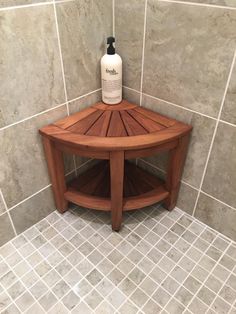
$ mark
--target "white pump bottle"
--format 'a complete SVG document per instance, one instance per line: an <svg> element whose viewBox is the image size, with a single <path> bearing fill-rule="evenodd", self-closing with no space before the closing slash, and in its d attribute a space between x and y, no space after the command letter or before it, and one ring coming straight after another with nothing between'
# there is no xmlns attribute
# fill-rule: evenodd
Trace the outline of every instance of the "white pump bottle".
<svg viewBox="0 0 236 314"><path fill-rule="evenodd" d="M115 41L115 37L107 37L107 44L109 45L107 49L107 54L104 55L101 60L101 66L102 88L102 98L103 102L110 105L114 105L120 103L122 100L122 60L119 55L115 53L115 49L113 45Z"/></svg>

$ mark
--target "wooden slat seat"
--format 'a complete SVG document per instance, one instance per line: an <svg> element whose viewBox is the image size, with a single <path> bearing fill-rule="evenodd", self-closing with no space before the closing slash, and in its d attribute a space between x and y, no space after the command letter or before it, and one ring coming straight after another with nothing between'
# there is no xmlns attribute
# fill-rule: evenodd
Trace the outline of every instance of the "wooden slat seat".
<svg viewBox="0 0 236 314"><path fill-rule="evenodd" d="M157 113L127 102L123 101L119 105L111 106L100 103L95 104L94 106L90 107L39 130L41 134L59 142L66 143L81 149L102 150L136 150L150 147L168 142L182 136L191 130L191 126L181 123L176 120L165 117Z"/></svg>

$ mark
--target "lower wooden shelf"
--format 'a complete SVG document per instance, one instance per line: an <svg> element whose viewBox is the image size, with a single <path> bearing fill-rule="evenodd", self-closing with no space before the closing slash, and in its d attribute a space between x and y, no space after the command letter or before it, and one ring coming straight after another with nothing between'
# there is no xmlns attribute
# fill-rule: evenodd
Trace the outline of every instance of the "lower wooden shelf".
<svg viewBox="0 0 236 314"><path fill-rule="evenodd" d="M66 200L81 206L106 211L111 211L110 190L110 176L109 161L102 161L97 164L77 178L68 183L67 190L64 195ZM165 188L163 181L146 172L131 162L126 161L125 164L124 179L123 202L123 211L127 211L141 208L163 200L169 196L169 192Z"/></svg>

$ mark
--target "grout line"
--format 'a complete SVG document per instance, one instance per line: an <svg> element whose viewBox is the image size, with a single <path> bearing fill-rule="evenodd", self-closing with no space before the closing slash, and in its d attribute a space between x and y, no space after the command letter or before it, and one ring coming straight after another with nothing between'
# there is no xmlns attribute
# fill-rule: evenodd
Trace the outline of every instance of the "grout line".
<svg viewBox="0 0 236 314"><path fill-rule="evenodd" d="M50 187L53 185L51 183L49 184L36 192L31 195L18 203L10 208L9 207L9 211L13 209L19 205L23 203L33 197ZM85 165L93 160L94 159L89 159L89 160L83 163L83 164L76 168L76 171L81 168ZM74 168L73 170L69 172L64 176L67 176L73 173L74 172L75 172ZM5 213L4 211L3 215ZM0 217L2 215L1 213Z"/></svg>
<svg viewBox="0 0 236 314"><path fill-rule="evenodd" d="M196 217L189 214L176 206L177 210L178 209L186 215L192 219L194 218L198 223L198 224L205 225L206 225L208 229L209 229L213 232L218 233L221 237L225 239L225 241L231 242L235 242L236 245L236 242L235 241L224 234L218 231L205 223L201 221L197 218Z"/></svg>
<svg viewBox="0 0 236 314"><path fill-rule="evenodd" d="M8 11L18 9L27 8L31 8L48 5L52 5L54 2L54 0L50 1L42 2L27 4L25 4L13 6L8 6L0 8L0 12L3 11ZM65 3L75 1L73 0L57 0L57 3Z"/></svg>
<svg viewBox="0 0 236 314"><path fill-rule="evenodd" d="M144 93L141 94L146 96L162 102L164 102L170 105L172 105L181 109L198 114L199 115L206 117L213 120L217 120L217 118L213 117L210 116L194 110L187 108L188 107L183 107L174 103L170 102L160 98L158 98L154 96ZM220 119L220 122L227 124L233 127L236 127L236 124L231 123L224 120ZM123 88L125 88L129 90L133 91L137 93L140 93L140 91L134 89L127 86L123 86Z"/></svg>
<svg viewBox="0 0 236 314"><path fill-rule="evenodd" d="M21 205L21 204L35 196L45 190L51 186L51 184L50 184L46 186L34 193L28 197L21 201L15 205L9 208L9 212L10 211L19 205Z"/></svg>
<svg viewBox="0 0 236 314"><path fill-rule="evenodd" d="M81 99L92 94L102 90L102 88L98 88L100 89L97 89L82 95L73 99L68 101L69 105L73 102Z"/></svg>
<svg viewBox="0 0 236 314"><path fill-rule="evenodd" d="M115 0L112 0L112 25L113 37L115 37Z"/></svg>
<svg viewBox="0 0 236 314"><path fill-rule="evenodd" d="M236 211L236 208L228 204L213 196L207 193L202 190L201 193L204 194L209 197L230 208ZM145 160L141 158L139 160L143 162L149 166L165 174L166 174L166 171L162 169L157 166L152 164ZM183 180L181 180L182 183L197 191L199 191L199 189L195 187ZM193 217L193 215L190 215L190 217ZM214 228L211 229L216 231L216 229L212 229ZM210 225L209 228L211 228ZM197 219L196 216L195 218Z"/></svg>
<svg viewBox="0 0 236 314"><path fill-rule="evenodd" d="M144 66L145 52L145 48L146 32L147 16L147 0L145 0L144 17L144 23L143 38L142 55L141 72L140 90L140 106L142 106L142 98L143 84L143 80Z"/></svg>
<svg viewBox="0 0 236 314"><path fill-rule="evenodd" d="M154 96L144 93L142 94L144 95L154 99L171 105L187 111L198 114L205 117L209 118L213 120L217 120L217 118L212 117L206 114L201 113L199 112L186 107L181 106L177 104L170 102Z"/></svg>
<svg viewBox="0 0 236 314"><path fill-rule="evenodd" d="M225 124L232 126L232 127L236 127L236 124L235 124L222 120L223 119L219 119L219 121Z"/></svg>
<svg viewBox="0 0 236 314"><path fill-rule="evenodd" d="M63 82L65 98L66 102L67 113L68 117L69 115L68 98L66 84L65 75L63 59L61 45L59 29L58 22L56 7L55 0L54 0L53 5L54 10L54 14L56 29L57 38L58 44L59 54L61 66L61 71Z"/></svg>
<svg viewBox="0 0 236 314"><path fill-rule="evenodd" d="M15 122L6 126L0 128L0 131L4 130L8 128L24 122L29 120L33 118L49 112L53 110L57 109L63 106L67 105L67 103L65 101L64 103L57 105L53 107L40 112L28 117L21 120ZM80 96L74 99L68 101L68 103L70 103L77 100L87 96L100 90L102 88L95 90L86 94Z"/></svg>
<svg viewBox="0 0 236 314"><path fill-rule="evenodd" d="M162 169L157 166L152 164L145 160L141 158L139 158L139 160L145 163L151 167L153 167L153 168L158 170L163 173L166 174L166 171ZM197 191L199 190L199 189L195 187L183 180L181 180L182 183L188 186Z"/></svg>
<svg viewBox="0 0 236 314"><path fill-rule="evenodd" d="M231 209L236 211L236 208L235 208L232 206L224 202L219 199L218 199L215 197L207 193L202 190L201 189L201 193L204 194L209 197L213 199L226 206L230 208L231 208Z"/></svg>
<svg viewBox="0 0 236 314"><path fill-rule="evenodd" d="M13 222L11 216L9 212L9 210L4 197L1 188L0 191L0 197L2 200L3 204L5 208L5 212L3 212L0 216L0 217L5 214L7 214L11 224L13 231L16 237L17 235L17 233Z"/></svg>
<svg viewBox="0 0 236 314"><path fill-rule="evenodd" d="M159 0L159 2L175 3L179 4L188 5L198 6L202 7L206 7L211 8L211 7L215 8L231 10L236 10L236 7L227 6L211 4L203 3L199 3L188 1L190 2L185 1L175 0Z"/></svg>
<svg viewBox="0 0 236 314"><path fill-rule="evenodd" d="M141 94L151 98L164 102L168 104L179 108L185 110L198 114L201 116L214 120L217 120L217 118L212 117L203 113L197 111L184 107L181 106L168 101L145 93L143 93ZM231 123L224 120L220 119L220 122L227 124L233 127L236 127L236 124ZM125 88L137 93L141 93L137 90L123 85L123 88Z"/></svg>
<svg viewBox="0 0 236 314"><path fill-rule="evenodd" d="M53 4L53 1L50 1L46 2L42 2L29 4L14 6L12 6L0 8L0 12L3 11L8 11L18 9L32 7L36 7L45 5L49 5Z"/></svg>
<svg viewBox="0 0 236 314"><path fill-rule="evenodd" d="M66 105L66 103L62 103L62 104L57 105L54 107L47 109L36 114L23 119L8 125L1 128L0 127L0 131L7 129L10 127L11 127L24 122L29 120L33 118L49 112L51 111L59 108Z"/></svg>
<svg viewBox="0 0 236 314"><path fill-rule="evenodd" d="M209 150L206 161L200 185L199 190L196 201L194 207L193 214L194 216L197 206L198 202L202 188L208 165L210 158L211 153L213 148L213 146L217 131L221 115L226 96L230 82L234 66L236 57L236 50L235 50L232 62L227 80L223 96L220 108L218 115L217 120L212 138Z"/></svg>

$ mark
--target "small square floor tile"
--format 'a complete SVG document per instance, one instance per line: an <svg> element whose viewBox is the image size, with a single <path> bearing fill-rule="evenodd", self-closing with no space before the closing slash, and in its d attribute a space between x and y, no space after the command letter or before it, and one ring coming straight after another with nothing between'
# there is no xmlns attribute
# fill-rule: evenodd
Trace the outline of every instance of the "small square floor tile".
<svg viewBox="0 0 236 314"><path fill-rule="evenodd" d="M217 295L206 287L204 286L202 287L201 287L197 294L198 298L206 304L206 305L210 306L214 299L215 299L216 296Z"/></svg>
<svg viewBox="0 0 236 314"><path fill-rule="evenodd" d="M159 305L152 300L150 299L144 306L142 309L142 311L146 314L151 314L155 313L156 314L161 313L162 309Z"/></svg>
<svg viewBox="0 0 236 314"><path fill-rule="evenodd" d="M69 291L69 293L65 295L62 299L63 304L64 304L69 311L71 311L74 307L75 309L76 305L80 302L80 300L79 296L72 291Z"/></svg>
<svg viewBox="0 0 236 314"><path fill-rule="evenodd" d="M64 295L68 294L67 293L70 289L69 285L63 280L60 280L52 289L53 293L55 294L58 299L61 299Z"/></svg>
<svg viewBox="0 0 236 314"><path fill-rule="evenodd" d="M123 293L127 296L128 296L132 293L134 292L134 291L137 287L137 285L132 281L128 278L124 278L126 279L122 280L118 287L119 287L119 288L122 292Z"/></svg>
<svg viewBox="0 0 236 314"><path fill-rule="evenodd" d="M216 313L223 313L221 314L227 313L229 312L231 307L229 307L231 306L224 301L224 300L219 297L217 297L213 303L211 307L215 310Z"/></svg>
<svg viewBox="0 0 236 314"><path fill-rule="evenodd" d="M182 314L183 313L185 309L183 305L174 299L171 299L167 305L166 308L165 308L168 313Z"/></svg>
<svg viewBox="0 0 236 314"><path fill-rule="evenodd" d="M164 307L169 301L171 297L171 295L162 288L161 287L157 289L155 293L154 293L152 297L160 306Z"/></svg>
<svg viewBox="0 0 236 314"><path fill-rule="evenodd" d="M103 299L99 293L94 289L85 297L84 301L89 305L91 309L95 310L95 309L103 300Z"/></svg>
<svg viewBox="0 0 236 314"><path fill-rule="evenodd" d="M130 297L130 299L134 302L136 306L141 307L147 302L148 298L148 297L141 289L137 288Z"/></svg>
<svg viewBox="0 0 236 314"><path fill-rule="evenodd" d="M15 302L18 308L23 312L25 311L35 302L33 298L30 293L26 291L25 293L18 298Z"/></svg>
<svg viewBox="0 0 236 314"><path fill-rule="evenodd" d="M36 282L35 285L33 285L30 289L31 294L35 297L36 301L37 300L43 296L48 290L47 286L45 284L42 280L40 280Z"/></svg>
<svg viewBox="0 0 236 314"><path fill-rule="evenodd" d="M39 303L43 308L46 312L50 310L49 309L53 307L53 305L55 305L57 301L56 297L49 291L41 297L38 302L39 302Z"/></svg>
<svg viewBox="0 0 236 314"><path fill-rule="evenodd" d="M175 297L178 301L186 307L187 307L191 300L192 300L193 296L193 294L188 290L184 287L182 287L184 286L180 287L180 289L176 292Z"/></svg>
<svg viewBox="0 0 236 314"><path fill-rule="evenodd" d="M136 314L138 313L138 309L134 304L129 301L127 301L119 308L119 312L117 313L122 314Z"/></svg>
<svg viewBox="0 0 236 314"><path fill-rule="evenodd" d="M197 314L202 313L206 313L208 308L201 300L196 297L195 297L190 304L188 308L189 308L192 313Z"/></svg>

